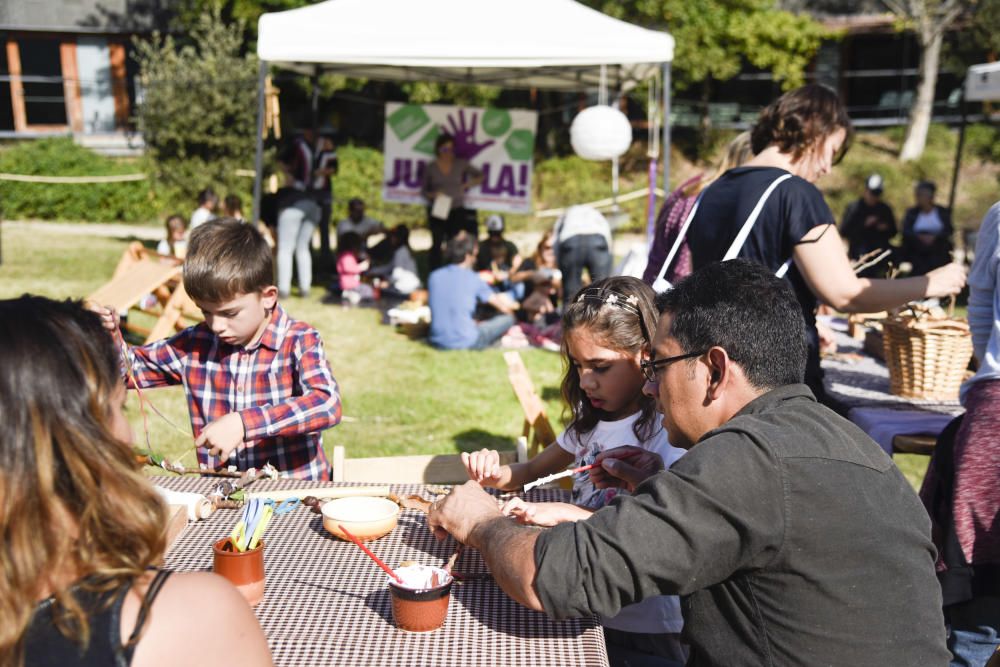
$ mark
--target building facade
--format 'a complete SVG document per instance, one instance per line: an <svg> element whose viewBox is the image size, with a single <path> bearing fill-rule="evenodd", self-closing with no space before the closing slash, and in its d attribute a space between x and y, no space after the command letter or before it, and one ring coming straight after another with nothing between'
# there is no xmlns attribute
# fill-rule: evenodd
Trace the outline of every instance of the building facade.
<svg viewBox="0 0 1000 667"><path fill-rule="evenodd" d="M0 137L14 138L70 133L79 136L116 134L129 130L136 97L136 69L131 55L133 38L163 26L168 15L165 4L154 0L0 0Z"/></svg>

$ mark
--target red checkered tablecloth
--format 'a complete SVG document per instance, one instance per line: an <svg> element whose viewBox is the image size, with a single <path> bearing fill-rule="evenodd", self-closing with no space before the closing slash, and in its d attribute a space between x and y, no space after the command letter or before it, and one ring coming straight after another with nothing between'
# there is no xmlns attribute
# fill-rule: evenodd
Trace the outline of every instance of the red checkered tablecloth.
<svg viewBox="0 0 1000 667"><path fill-rule="evenodd" d="M556 621L519 605L500 590L487 571L478 551L466 550L454 569L472 578L453 586L447 619L443 628L426 634L400 631L393 624L386 576L352 544L338 540L323 529L321 516L302 506L292 512L274 517L267 529L265 555L266 589L263 601L254 609L268 639L275 665L300 666L326 665L349 666L385 665L416 666L515 666L534 667L580 665L607 666L608 662L602 629L593 618ZM406 559L428 564L442 564L456 548L452 539L439 543L428 531L423 513L402 509L396 530L367 546L391 567ZM212 543L228 534L238 518L237 510L219 510L206 520L190 523L166 554L166 568L178 571L212 570ZM214 484L212 479L192 477L156 477L154 483L179 491L205 492ZM317 486L313 483L293 480L261 480L249 489L253 491ZM398 495L419 494L433 498L422 485L391 485L392 491ZM533 490L527 497L536 501L563 499L559 490Z"/></svg>

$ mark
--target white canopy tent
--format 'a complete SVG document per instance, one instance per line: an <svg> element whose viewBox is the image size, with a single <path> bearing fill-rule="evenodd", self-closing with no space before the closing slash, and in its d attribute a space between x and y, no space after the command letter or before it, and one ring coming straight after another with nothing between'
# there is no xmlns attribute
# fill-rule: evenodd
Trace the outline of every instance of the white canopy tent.
<svg viewBox="0 0 1000 667"><path fill-rule="evenodd" d="M1000 100L1000 62L994 62L974 65L969 68L961 92L960 102L961 118L958 142L954 166L948 207L953 211L956 197L960 164L964 141L967 118L965 101L982 102Z"/></svg>
<svg viewBox="0 0 1000 667"><path fill-rule="evenodd" d="M509 88L540 88L571 91L598 87L602 82L602 69L609 87L625 91L642 80L662 72L664 189L669 175L669 80L675 40L667 33L650 30L618 20L569 0L329 0L307 7L260 16L257 53L261 60L258 90L258 124L254 202L254 218L258 210L262 171L263 81L269 66L274 65L313 75L330 72L350 77L400 81L425 81L492 85Z"/></svg>

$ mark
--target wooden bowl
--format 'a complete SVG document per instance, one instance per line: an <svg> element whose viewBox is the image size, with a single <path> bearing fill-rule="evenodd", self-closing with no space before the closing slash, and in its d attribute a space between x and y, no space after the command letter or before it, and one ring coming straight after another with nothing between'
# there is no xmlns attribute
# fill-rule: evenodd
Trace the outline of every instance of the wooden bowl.
<svg viewBox="0 0 1000 667"><path fill-rule="evenodd" d="M399 505L388 498L358 496L335 499L324 504L322 511L324 529L341 539L348 540L347 536L337 526L342 525L361 541L375 540L391 532L397 524Z"/></svg>

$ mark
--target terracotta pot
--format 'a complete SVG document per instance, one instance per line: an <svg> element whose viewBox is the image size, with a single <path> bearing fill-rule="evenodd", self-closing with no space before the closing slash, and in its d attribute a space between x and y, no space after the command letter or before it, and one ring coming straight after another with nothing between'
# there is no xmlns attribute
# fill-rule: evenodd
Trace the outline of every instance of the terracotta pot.
<svg viewBox="0 0 1000 667"><path fill-rule="evenodd" d="M213 568L214 572L224 577L234 584L251 606L256 606L263 598L265 587L264 552L265 541L261 540L257 547L251 551L244 552L223 550L223 546L230 541L228 537L216 542L213 546L214 555Z"/></svg>
<svg viewBox="0 0 1000 667"><path fill-rule="evenodd" d="M426 632L440 628L446 620L450 597L450 590L453 582L449 581L446 585L437 588L419 592L390 583L389 587L391 592L393 616L397 627L403 630L415 632Z"/></svg>

